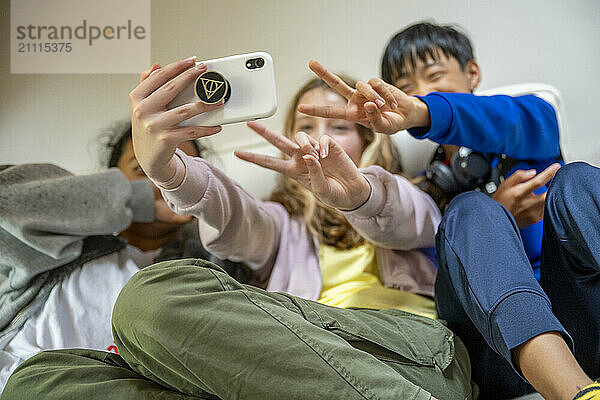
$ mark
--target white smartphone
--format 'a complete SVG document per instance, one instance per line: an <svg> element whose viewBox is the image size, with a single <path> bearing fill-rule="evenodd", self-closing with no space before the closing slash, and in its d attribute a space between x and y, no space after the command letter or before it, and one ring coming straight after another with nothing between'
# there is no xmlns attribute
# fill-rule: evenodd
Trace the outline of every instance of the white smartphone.
<svg viewBox="0 0 600 400"><path fill-rule="evenodd" d="M211 126L229 124L253 120L272 116L277 108L276 90L272 57L267 52L255 52L210 60L202 61L207 67L207 72L203 73L194 83L183 90L166 107L171 109L184 104L201 101L210 103L218 97L220 99L224 97L226 101L224 106L212 111L198 115L182 122L180 126ZM218 72L216 75L209 72ZM225 83L221 79L225 77Z"/></svg>

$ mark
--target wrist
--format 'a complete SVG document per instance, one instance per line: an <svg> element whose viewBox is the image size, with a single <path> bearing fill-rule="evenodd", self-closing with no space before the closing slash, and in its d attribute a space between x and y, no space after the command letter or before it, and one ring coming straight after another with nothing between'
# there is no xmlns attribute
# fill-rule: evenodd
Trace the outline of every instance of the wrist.
<svg viewBox="0 0 600 400"><path fill-rule="evenodd" d="M350 204L348 209L340 209L340 211L352 211L357 209L363 206L369 199L371 195L372 188L370 183L366 177L361 173L361 183L355 192L356 194L351 196L351 198L357 200Z"/></svg>
<svg viewBox="0 0 600 400"><path fill-rule="evenodd" d="M412 97L414 105L413 114L413 118L411 118L411 128L429 128L431 124L430 117L429 109L427 105L424 101L417 97Z"/></svg>
<svg viewBox="0 0 600 400"><path fill-rule="evenodd" d="M183 161L177 154L173 154L170 160L166 164L163 171L163 177L153 177L152 179L156 185L161 188L169 190L178 187L182 183L185 176L185 165Z"/></svg>

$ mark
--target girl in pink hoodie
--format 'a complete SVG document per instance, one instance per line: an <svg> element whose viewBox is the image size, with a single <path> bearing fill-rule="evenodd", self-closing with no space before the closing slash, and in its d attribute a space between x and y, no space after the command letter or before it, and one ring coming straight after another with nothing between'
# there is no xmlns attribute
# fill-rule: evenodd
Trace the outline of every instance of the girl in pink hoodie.
<svg viewBox="0 0 600 400"><path fill-rule="evenodd" d="M400 309L435 318L435 308L431 298L436 268L430 252L440 218L439 209L429 196L400 174L399 158L388 136L375 134L364 126L347 121L307 116L296 111L298 103L343 106L347 101L319 79L312 79L300 89L292 102L286 121L285 135L278 135L255 121L247 125L284 153L282 159L238 151L237 157L281 173L279 184L268 202L257 199L205 160L188 156L180 151L165 151L161 157L169 161L157 172L154 161L160 147L174 136L155 132L155 116L141 115L133 121L136 150L141 165L160 188L168 202L177 213L197 216L204 246L216 256L249 264L266 290L284 292L326 304L345 308ZM176 128L200 136L217 130L212 128ZM146 155L143 139L152 145L152 155ZM391 236L386 226L398 227Z"/></svg>

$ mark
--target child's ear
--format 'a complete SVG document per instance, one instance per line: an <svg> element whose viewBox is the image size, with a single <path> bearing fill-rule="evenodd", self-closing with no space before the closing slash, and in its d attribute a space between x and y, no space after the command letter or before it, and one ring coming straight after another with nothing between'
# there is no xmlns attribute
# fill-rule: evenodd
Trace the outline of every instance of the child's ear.
<svg viewBox="0 0 600 400"><path fill-rule="evenodd" d="M478 86L481 80L481 72L479 66L475 60L470 60L465 66L464 70L467 76L468 81L471 92Z"/></svg>

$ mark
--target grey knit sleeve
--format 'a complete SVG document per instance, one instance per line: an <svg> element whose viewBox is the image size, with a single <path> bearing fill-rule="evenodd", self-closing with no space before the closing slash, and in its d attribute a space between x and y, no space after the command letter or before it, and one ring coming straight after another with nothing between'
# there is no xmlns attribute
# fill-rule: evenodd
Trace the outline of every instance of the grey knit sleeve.
<svg viewBox="0 0 600 400"><path fill-rule="evenodd" d="M4 265L27 263L25 258L31 260L32 253L37 254L40 260L56 266L72 260L79 256L83 238L94 235L117 234L129 227L134 217L149 220L149 210L154 208L148 204L154 201L151 187L146 183L136 184L135 191L132 185L117 168L98 173L76 176L54 165L48 164L28 164L15 166L0 171L0 235L11 243L10 250L2 249L0 257ZM12 260L4 260L6 256Z"/></svg>

